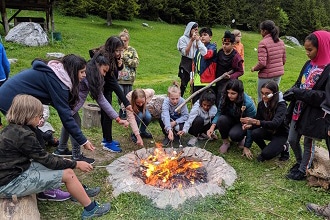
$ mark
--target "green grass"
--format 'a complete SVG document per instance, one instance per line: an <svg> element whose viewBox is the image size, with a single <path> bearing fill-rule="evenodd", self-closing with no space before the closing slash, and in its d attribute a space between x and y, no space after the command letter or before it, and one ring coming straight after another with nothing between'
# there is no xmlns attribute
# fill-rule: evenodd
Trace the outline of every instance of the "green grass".
<svg viewBox="0 0 330 220"><path fill-rule="evenodd" d="M105 169L96 169L87 175L77 171L83 183L93 186L102 186L102 193L96 197L96 200L103 202L111 200L112 208L109 214L99 219L317 219L317 217L307 212L304 205L308 202L313 202L323 204L329 202L329 193L319 188L309 188L305 181L289 181L283 177L295 162L293 156L289 162L281 163L276 159L259 164L255 159L251 161L241 156L242 152L233 145L228 153L223 156L228 163L234 167L237 172L238 177L234 185L229 188L225 196L214 196L189 200L177 210L169 208L165 210L154 208L150 200L135 193L123 194L116 198L112 197L112 187L106 181L108 174ZM88 50L103 44L109 36L119 34L125 27L129 30L131 37L130 43L138 51L140 62L135 88L154 88L157 94L166 93L167 88L173 80L178 80L177 74L180 57L176 47L177 40L183 34L184 26L135 19L131 21L114 21L113 26L107 27L105 21L97 17L79 18L65 17L55 14L55 24L57 32L61 32L63 40L43 47L26 47L10 43L4 42L9 58L19 58L18 63L11 66L11 76L29 67L32 60L37 57L45 58L47 52L76 53L88 59ZM96 158L96 165L107 165L114 159L136 148L129 139L130 129L126 130L114 124L114 138L121 142L123 150L122 154L111 154L101 150L100 141L102 137L101 128L83 129L83 131L96 147L96 155L89 154ZM257 94L257 74L249 72L251 68L257 61L257 53L254 49L262 38L259 33L242 32L242 39L245 49L245 68L246 72L241 78L244 83L246 92L256 100ZM68 201L58 203L42 202L38 204L42 219L78 219L82 211L81 205ZM307 58L303 49L298 47L291 48L287 47L287 62L285 66L285 74L282 79L280 87L282 91L288 89L295 81L303 64ZM148 126L158 142L163 138L157 121ZM214 35L212 40L220 44L225 28L220 26L213 28ZM50 121L55 127L57 137L61 127L61 122L53 109ZM206 149L217 155L221 140L207 143ZM253 145L252 150L255 157L260 151L257 146ZM146 147L153 147L152 143L145 141ZM142 22L148 23L151 28L143 27ZM31 13L24 13L19 16L29 16ZM323 146L323 141L318 144ZM118 107L114 101L114 107Z"/></svg>

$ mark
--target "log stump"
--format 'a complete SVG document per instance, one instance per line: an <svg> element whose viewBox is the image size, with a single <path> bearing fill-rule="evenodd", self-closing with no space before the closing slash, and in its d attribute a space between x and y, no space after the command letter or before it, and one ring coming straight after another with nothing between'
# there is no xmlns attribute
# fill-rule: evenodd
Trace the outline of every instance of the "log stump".
<svg viewBox="0 0 330 220"><path fill-rule="evenodd" d="M3 220L40 220L40 215L37 204L36 194L34 194L27 196L18 198L6 199L0 199L0 219Z"/></svg>
<svg viewBox="0 0 330 220"><path fill-rule="evenodd" d="M83 107L83 111L82 124L83 128L100 127L101 127L101 111L100 107L96 104L90 103L85 103Z"/></svg>
<svg viewBox="0 0 330 220"><path fill-rule="evenodd" d="M315 153L311 168L307 170L307 181L309 186L316 187L321 187L328 190L330 187L330 170L329 151L324 148L315 146Z"/></svg>

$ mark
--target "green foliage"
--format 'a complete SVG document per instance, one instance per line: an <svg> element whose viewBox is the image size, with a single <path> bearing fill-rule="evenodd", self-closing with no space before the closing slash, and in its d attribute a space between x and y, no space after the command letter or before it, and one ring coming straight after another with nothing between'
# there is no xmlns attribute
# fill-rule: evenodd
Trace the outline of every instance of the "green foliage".
<svg viewBox="0 0 330 220"><path fill-rule="evenodd" d="M59 10L63 15L70 16L82 17L83 18L87 17L87 9L89 5L87 1L83 0L60 0L56 2L56 6L60 9Z"/></svg>

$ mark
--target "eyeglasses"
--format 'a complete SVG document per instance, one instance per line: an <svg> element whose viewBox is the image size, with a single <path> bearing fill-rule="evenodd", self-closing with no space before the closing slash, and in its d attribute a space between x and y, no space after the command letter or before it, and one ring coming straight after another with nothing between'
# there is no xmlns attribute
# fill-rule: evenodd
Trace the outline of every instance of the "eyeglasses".
<svg viewBox="0 0 330 220"><path fill-rule="evenodd" d="M44 115L42 113L40 116L39 114L39 118L40 120L44 118Z"/></svg>

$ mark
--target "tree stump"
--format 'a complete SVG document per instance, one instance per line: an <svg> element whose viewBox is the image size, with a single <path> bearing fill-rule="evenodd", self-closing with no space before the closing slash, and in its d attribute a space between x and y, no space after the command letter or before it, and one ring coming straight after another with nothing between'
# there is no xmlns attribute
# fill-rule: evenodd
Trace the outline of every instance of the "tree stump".
<svg viewBox="0 0 330 220"><path fill-rule="evenodd" d="M100 107L96 104L90 103L85 103L83 107L83 113L82 122L82 126L85 128L97 127L101 127L101 111Z"/></svg>
<svg viewBox="0 0 330 220"><path fill-rule="evenodd" d="M314 157L311 168L307 170L307 181L309 186L316 187L321 187L325 189L329 189L330 187L330 170L329 151L324 148L315 146L315 152Z"/></svg>
<svg viewBox="0 0 330 220"><path fill-rule="evenodd" d="M3 220L40 220L40 214L38 209L36 196L37 195L33 194L28 196L18 198L6 199L0 199L0 219Z"/></svg>

